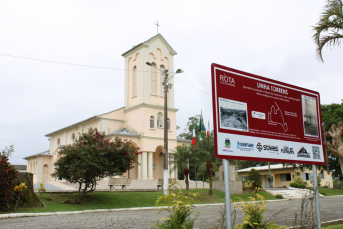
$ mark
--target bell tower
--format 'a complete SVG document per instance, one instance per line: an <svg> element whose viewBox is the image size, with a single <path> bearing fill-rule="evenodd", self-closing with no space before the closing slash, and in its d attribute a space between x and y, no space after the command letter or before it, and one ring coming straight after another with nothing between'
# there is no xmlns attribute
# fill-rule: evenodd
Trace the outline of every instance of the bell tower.
<svg viewBox="0 0 343 229"><path fill-rule="evenodd" d="M174 73L173 58L176 53L163 37L160 33L153 37L135 46L123 54L122 55L125 59L125 105L126 109L137 106L159 107L164 106L164 95L162 83L163 81L163 76L162 72L167 69L169 73ZM174 87L168 91L168 108L174 108ZM152 63L156 68L147 65L146 62ZM174 79L172 78L169 83L174 84Z"/></svg>

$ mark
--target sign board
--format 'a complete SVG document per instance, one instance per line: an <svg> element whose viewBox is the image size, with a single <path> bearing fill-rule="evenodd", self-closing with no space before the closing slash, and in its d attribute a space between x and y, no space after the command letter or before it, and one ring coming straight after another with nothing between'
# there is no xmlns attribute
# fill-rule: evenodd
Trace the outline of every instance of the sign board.
<svg viewBox="0 0 343 229"><path fill-rule="evenodd" d="M313 91L230 68L216 64L212 64L211 68L212 74L212 88L215 152L217 158L239 160L266 161L273 162L325 165L324 147L322 133L320 105L320 97L318 92Z"/></svg>

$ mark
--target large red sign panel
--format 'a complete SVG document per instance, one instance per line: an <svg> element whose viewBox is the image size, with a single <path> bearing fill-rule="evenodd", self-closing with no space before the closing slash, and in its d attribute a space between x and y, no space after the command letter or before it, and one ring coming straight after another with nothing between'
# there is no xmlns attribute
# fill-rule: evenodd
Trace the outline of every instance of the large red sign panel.
<svg viewBox="0 0 343 229"><path fill-rule="evenodd" d="M325 164L324 147L322 134L320 108L320 97L318 92L313 91L230 68L216 64L212 64L211 68L212 72L212 89L215 147L216 157L223 159L265 161L291 163L312 164L321 165Z"/></svg>

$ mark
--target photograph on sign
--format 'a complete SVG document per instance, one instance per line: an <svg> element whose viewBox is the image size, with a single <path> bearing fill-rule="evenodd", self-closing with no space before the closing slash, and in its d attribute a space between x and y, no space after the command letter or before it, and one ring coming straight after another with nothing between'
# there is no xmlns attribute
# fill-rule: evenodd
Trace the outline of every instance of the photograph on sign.
<svg viewBox="0 0 343 229"><path fill-rule="evenodd" d="M318 92L273 80L216 64L212 64L212 88L214 131L216 157L223 159L231 159L295 163L312 164L321 165L325 163L320 111L320 97Z"/></svg>

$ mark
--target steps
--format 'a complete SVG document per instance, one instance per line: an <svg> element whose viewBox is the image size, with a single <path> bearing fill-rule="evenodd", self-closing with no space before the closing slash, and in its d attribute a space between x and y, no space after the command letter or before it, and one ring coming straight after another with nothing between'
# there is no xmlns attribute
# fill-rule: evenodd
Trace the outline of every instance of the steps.
<svg viewBox="0 0 343 229"><path fill-rule="evenodd" d="M280 194L286 199L300 199L305 195L313 195L313 191L311 191L307 189L301 189L290 187L289 188L281 189L272 189L274 188L266 189L265 191L275 196L276 194ZM324 195L319 194L320 198L321 197Z"/></svg>

